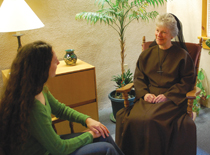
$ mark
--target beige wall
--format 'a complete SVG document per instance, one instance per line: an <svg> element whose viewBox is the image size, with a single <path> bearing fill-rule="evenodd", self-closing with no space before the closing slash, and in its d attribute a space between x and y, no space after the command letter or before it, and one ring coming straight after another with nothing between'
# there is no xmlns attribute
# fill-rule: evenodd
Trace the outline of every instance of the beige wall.
<svg viewBox="0 0 210 155"><path fill-rule="evenodd" d="M187 42L192 42L197 43L198 41L198 36L201 36L201 27L202 7L202 1L200 0L174 0L167 3L167 12L170 12L175 14L182 22L184 30L184 35L186 43ZM208 54L209 50L202 49L201 57L200 62L200 68L203 68L206 76L204 81L203 83L205 88L207 92L207 94L210 94L210 69L209 65L210 61L210 55ZM210 107L210 101L209 99L202 103L207 106ZM185 7L188 6L190 7Z"/></svg>
<svg viewBox="0 0 210 155"><path fill-rule="evenodd" d="M94 5L94 0L64 0L60 1L56 0L26 0L27 3L42 21L45 25L45 27L39 29L26 31L22 32L26 35L21 37L22 45L38 40L43 40L52 44L57 55L60 60L62 59L65 53L65 49L73 48L79 59L96 66L97 89L99 104L99 108L107 107L111 105L111 104L108 98L108 93L114 89L114 82L110 81L112 75L120 74L120 48L117 33L110 27L104 24L88 25L86 21L76 21L75 18L76 13L83 11L93 11L97 9ZM148 40L154 39L154 34L155 26L153 21L147 22L138 22L134 21L128 28L126 34L126 57L125 62L131 70L133 72L135 68L135 64L141 51L142 36L146 35ZM16 54L17 46L17 39L11 35L15 33L0 33L0 70L7 69L9 68ZM166 12L166 6L167 5L155 8L157 11L162 13ZM2 88L2 79L0 73L0 88ZM3 0L0 0L1 4Z"/></svg>
<svg viewBox="0 0 210 155"><path fill-rule="evenodd" d="M186 42L192 42L196 43L198 42L198 38L197 37L201 35L201 21L202 5L202 1L200 0L172 0L167 3L167 12L172 13L178 17L182 23L184 36ZM186 7L187 6L189 7Z"/></svg>

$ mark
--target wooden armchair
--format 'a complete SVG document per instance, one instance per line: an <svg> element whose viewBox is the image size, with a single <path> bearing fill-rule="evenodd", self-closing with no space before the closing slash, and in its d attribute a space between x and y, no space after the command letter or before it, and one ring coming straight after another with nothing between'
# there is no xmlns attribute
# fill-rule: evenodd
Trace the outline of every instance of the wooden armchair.
<svg viewBox="0 0 210 155"><path fill-rule="evenodd" d="M196 70L196 73L198 73L200 59L200 55L202 47L202 39L201 37L198 44L194 43L185 43L189 52L190 55L194 62ZM195 97L200 94L201 90L197 87L195 85L194 89L186 94L186 98L188 99L188 103L187 112L192 119L195 120L196 115L193 114L192 110L193 104L193 100L197 98ZM131 84L127 84L127 85L116 90L118 92L123 93L124 102L124 106L127 107L129 106L128 96L128 92L130 92L134 85L133 83L129 83ZM145 36L143 36L142 48L142 52L143 51L149 48L149 46L153 41L146 42L145 40Z"/></svg>
<svg viewBox="0 0 210 155"><path fill-rule="evenodd" d="M52 126L56 133L57 133L57 131L55 125L57 123L59 123L64 121L66 121L55 117L52 117ZM74 133L73 123L71 122L69 122L70 132L70 133Z"/></svg>

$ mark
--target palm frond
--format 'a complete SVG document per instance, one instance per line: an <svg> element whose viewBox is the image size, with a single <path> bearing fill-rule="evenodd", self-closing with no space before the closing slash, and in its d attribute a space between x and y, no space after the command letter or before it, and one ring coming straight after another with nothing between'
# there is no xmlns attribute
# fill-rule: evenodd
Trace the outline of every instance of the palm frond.
<svg viewBox="0 0 210 155"><path fill-rule="evenodd" d="M102 8L104 7L105 2L110 1L108 0L95 0L95 4L98 3L98 6Z"/></svg>
<svg viewBox="0 0 210 155"><path fill-rule="evenodd" d="M112 8L108 8L104 9L101 9L97 11L98 13L112 17L117 18L119 16L120 12L117 12L117 9L113 10Z"/></svg>
<svg viewBox="0 0 210 155"><path fill-rule="evenodd" d="M128 0L116 0L116 5L119 5L117 6L121 5L122 7L128 4Z"/></svg>
<svg viewBox="0 0 210 155"><path fill-rule="evenodd" d="M91 25L93 22L94 24L99 21L101 22L105 22L103 23L108 24L113 23L114 20L113 17L109 16L108 15L94 12L82 12L77 14L76 13L75 19L83 19L87 20L88 24L90 21Z"/></svg>
<svg viewBox="0 0 210 155"><path fill-rule="evenodd" d="M146 11L140 9L139 11L133 11L133 13L129 15L129 19L131 20L132 19L137 19L138 20L140 18L145 21L147 20L157 18L155 17L159 14L158 13L157 11L148 12L144 12Z"/></svg>
<svg viewBox="0 0 210 155"><path fill-rule="evenodd" d="M160 3L161 5L164 4L164 0L145 0L145 1L151 5L153 5L155 8L156 4L158 6ZM166 1L168 0L165 0Z"/></svg>
<svg viewBox="0 0 210 155"><path fill-rule="evenodd" d="M112 76L111 82L112 81L116 82L116 87L119 88L123 86L121 85L126 85L133 82L133 75L131 74L133 74L130 70L129 68L123 75L124 79L124 82L122 79L122 75L116 75Z"/></svg>
<svg viewBox="0 0 210 155"><path fill-rule="evenodd" d="M158 4L163 5L164 3L164 1L168 2L166 1L168 0L135 0L131 2L133 4L131 5L140 6L147 4L155 6L153 7L160 5Z"/></svg>

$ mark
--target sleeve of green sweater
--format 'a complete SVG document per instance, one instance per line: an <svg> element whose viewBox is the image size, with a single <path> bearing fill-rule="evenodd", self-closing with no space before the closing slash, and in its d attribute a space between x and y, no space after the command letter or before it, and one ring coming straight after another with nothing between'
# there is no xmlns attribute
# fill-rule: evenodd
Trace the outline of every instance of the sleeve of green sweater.
<svg viewBox="0 0 210 155"><path fill-rule="evenodd" d="M89 132L85 132L85 133L77 137L65 140L61 139L59 135L57 135L52 127L52 125L50 111L47 107L47 105L45 106L37 101L36 100L30 116L30 126L31 136L33 136L47 151L48 152L54 155L63 155L72 153L74 151L80 147L88 144L92 142L93 141L93 137L92 136ZM68 110L64 110L64 113L68 113L65 111L69 111L68 112L70 116L66 114L58 114L58 116L62 116L67 117L67 116L72 120L76 120L79 122L85 122L86 116L84 116L79 113L74 112L74 110L72 109L67 108ZM73 117L75 116L79 118L74 119L70 118ZM61 103L61 107L64 107ZM77 115L81 115L82 116L77 116ZM51 99L47 100L50 101Z"/></svg>
<svg viewBox="0 0 210 155"><path fill-rule="evenodd" d="M43 94L47 97L45 97L48 101L50 105L51 109L51 113L56 116L56 117L64 120L68 120L72 122L76 122L82 124L84 126L86 126L86 122L85 124L86 119L90 116L88 116L77 111L69 107L55 99L53 95L52 95L49 90L48 92Z"/></svg>

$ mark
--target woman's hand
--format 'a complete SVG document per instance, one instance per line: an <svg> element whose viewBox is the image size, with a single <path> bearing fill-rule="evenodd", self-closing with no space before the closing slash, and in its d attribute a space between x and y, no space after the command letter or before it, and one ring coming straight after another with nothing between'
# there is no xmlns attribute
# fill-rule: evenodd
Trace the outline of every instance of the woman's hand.
<svg viewBox="0 0 210 155"><path fill-rule="evenodd" d="M158 103L167 101L168 99L164 96L166 95L161 94L159 95L154 99L154 103Z"/></svg>
<svg viewBox="0 0 210 155"><path fill-rule="evenodd" d="M107 136L108 137L110 132L109 131L106 126L105 126L101 123L97 121L92 119L93 118L87 118L86 121L87 126L91 131L95 133L96 136L100 135L101 136L104 138Z"/></svg>
<svg viewBox="0 0 210 155"><path fill-rule="evenodd" d="M96 133L89 129L84 132L88 132L92 134L93 138L97 138L101 136L101 134L100 133Z"/></svg>
<svg viewBox="0 0 210 155"><path fill-rule="evenodd" d="M156 97L154 94L147 93L144 97L144 100L151 103L154 103L154 101Z"/></svg>

